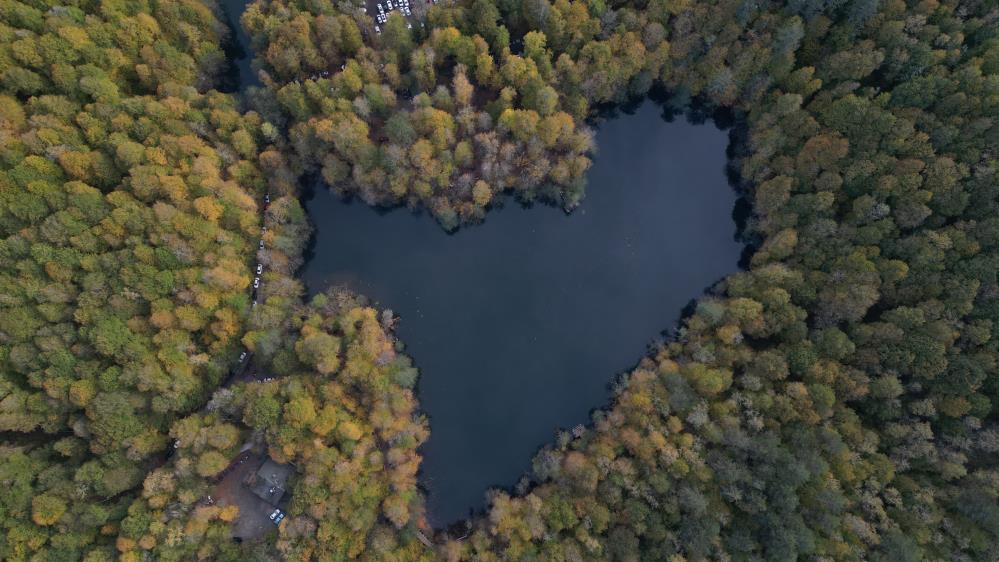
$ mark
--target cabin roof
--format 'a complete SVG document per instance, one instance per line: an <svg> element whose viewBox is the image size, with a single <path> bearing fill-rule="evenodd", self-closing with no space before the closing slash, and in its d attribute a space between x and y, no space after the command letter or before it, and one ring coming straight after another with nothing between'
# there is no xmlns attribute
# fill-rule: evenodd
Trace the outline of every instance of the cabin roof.
<svg viewBox="0 0 999 562"><path fill-rule="evenodd" d="M284 464L279 464L268 458L261 465L256 472L256 476L250 490L256 495L265 501L275 506L279 503L285 492L286 483L292 472L292 466Z"/></svg>

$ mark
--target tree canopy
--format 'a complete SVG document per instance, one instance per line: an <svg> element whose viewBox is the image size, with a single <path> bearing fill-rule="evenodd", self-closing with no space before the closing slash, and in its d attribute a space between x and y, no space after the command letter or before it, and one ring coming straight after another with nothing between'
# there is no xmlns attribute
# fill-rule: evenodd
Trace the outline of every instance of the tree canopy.
<svg viewBox="0 0 999 562"><path fill-rule="evenodd" d="M999 556L999 180L999 6L958 0L833 2L469 0L415 6L409 19L394 13L381 28L354 3L255 0L241 18L253 41L264 89L244 98L211 90L227 65L222 49L229 36L215 4L184 0L55 4L34 1L0 0L0 483L0 558L7 560L215 559L416 560L990 560ZM446 228L481 219L504 192L572 207L581 199L593 141L586 122L602 108L655 90L667 90L675 108L726 109L738 124L731 160L752 211L743 233L753 252L746 269L726 278L700 299L677 332L616 383L611 403L540 451L518 490L490 492L488 512L469 521L464 536L428 528L417 478L420 446L430 434L413 393L418 373L391 333L392 313L377 314L362 298L333 290L306 301L296 276L310 231L295 182L305 173L318 173L334 189L373 204L427 207ZM245 443L294 468L287 517L272 536L238 545L230 537L240 509L205 499ZM222 385L244 350L274 379ZM259 287L252 286L254 264L267 265Z"/></svg>

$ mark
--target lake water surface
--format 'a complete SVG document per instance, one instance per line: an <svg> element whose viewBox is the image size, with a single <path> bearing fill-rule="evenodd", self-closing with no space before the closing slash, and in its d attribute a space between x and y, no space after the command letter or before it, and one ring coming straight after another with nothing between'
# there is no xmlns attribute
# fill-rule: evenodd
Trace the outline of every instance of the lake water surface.
<svg viewBox="0 0 999 562"><path fill-rule="evenodd" d="M484 506L484 492L491 486L511 487L528 468L534 451L553 437L555 430L588 422L590 410L608 403L608 386L617 375L635 364L658 333L675 326L683 307L709 285L736 269L742 246L736 242L733 215L736 196L725 180L727 133L710 124L695 125L680 118L667 124L656 105L646 101L633 113L603 123L597 133L598 154L588 175L587 198L571 215L542 204L526 210L513 202L489 212L485 222L447 235L428 214L419 215L400 209L388 213L338 199L321 185L309 190L305 204L317 234L301 276L312 294L334 284L346 285L402 317L397 332L421 371L417 395L431 422L431 438L423 449L422 482L427 489L431 523L445 526ZM246 0L223 0L226 15L237 28L232 53L239 91L260 84L250 67L252 54L248 38L238 25Z"/></svg>
<svg viewBox="0 0 999 562"><path fill-rule="evenodd" d="M542 204L526 209L512 202L488 213L485 222L447 235L428 214L417 215L402 209L382 213L359 202L347 203L318 185L304 203L316 230L313 250L301 274L312 294L334 284L346 285L402 317L396 332L421 371L417 395L431 422L431 437L423 450L423 482L429 493L429 513L435 526L449 524L484 506L484 492L491 486L512 486L526 470L537 447L551 440L555 430L588 422L590 409L606 404L614 376L634 365L660 331L675 326L683 307L709 285L736 269L742 247L736 240L733 210L737 196L727 183L725 171L728 134L711 124L695 125L680 118L670 124L660 118L661 108L647 101L633 113L603 123L597 133L598 154L588 177L587 196L572 214Z"/></svg>

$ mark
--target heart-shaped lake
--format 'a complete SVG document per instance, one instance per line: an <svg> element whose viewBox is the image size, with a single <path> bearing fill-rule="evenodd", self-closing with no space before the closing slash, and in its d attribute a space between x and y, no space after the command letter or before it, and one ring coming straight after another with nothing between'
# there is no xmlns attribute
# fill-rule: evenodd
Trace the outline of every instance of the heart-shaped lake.
<svg viewBox="0 0 999 562"><path fill-rule="evenodd" d="M534 450L552 438L554 430L588 422L588 411L608 401L608 382L637 362L654 336L675 325L682 308L709 285L736 269L742 247L736 240L733 210L737 197L725 178L727 133L710 124L696 125L682 119L664 123L656 105L647 101L633 113L601 124L596 137L599 151L588 177L587 196L572 215L542 204L526 210L513 202L488 214L484 223L447 235L428 214L416 215L403 209L382 214L362 204L344 202L321 187L305 203L316 232L314 249L301 275L312 293L334 284L345 284L402 317L397 332L421 371L419 398L431 421L431 438L424 448L423 481L429 492L429 513L436 526L451 523L484 504L482 495L490 485L511 486L528 467Z"/></svg>

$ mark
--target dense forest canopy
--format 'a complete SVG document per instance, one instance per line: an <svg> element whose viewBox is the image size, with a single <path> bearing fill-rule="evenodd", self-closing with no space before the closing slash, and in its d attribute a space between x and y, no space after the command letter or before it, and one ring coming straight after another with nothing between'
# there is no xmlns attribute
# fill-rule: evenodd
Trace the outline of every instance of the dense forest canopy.
<svg viewBox="0 0 999 562"><path fill-rule="evenodd" d="M219 7L188 0L71 2L0 0L0 483L0 558L14 560L360 559L365 560L989 560L999 557L999 124L999 6L989 1L844 0L765 2L477 0L420 5L379 25L355 3L256 0L241 19L254 41L263 88L246 101L212 90L226 67ZM753 211L746 234L756 250L747 269L724 280L699 302L674 339L655 350L617 383L612 404L538 453L523 493L493 492L488 511L457 534L427 528L415 473L428 429L413 395L417 372L391 334L392 316L369 309L361 298L334 292L305 303L295 274L310 229L297 198L297 177L316 171L335 189L374 204L424 206L447 228L484 218L493 198L506 191L571 207L582 197L592 140L585 121L601 105L644 95L654 87L671 91L674 104L730 108L744 129L734 160ZM234 543L230 528L245 512L205 499L244 445L295 467L286 519L262 538ZM223 385L245 348L273 379Z"/></svg>
<svg viewBox="0 0 999 562"><path fill-rule="evenodd" d="M86 552L106 554L126 507L150 469L163 462L171 424L179 414L195 410L208 399L236 358L249 302L250 260L261 225L255 198L268 189L266 149L277 133L255 113L242 113L235 98L204 90L226 65L220 45L226 32L211 6L199 2L54 5L5 1L0 9L0 287L0 427L4 441L0 472L13 493L4 495L0 558L15 560L39 555L52 559L74 559Z"/></svg>

